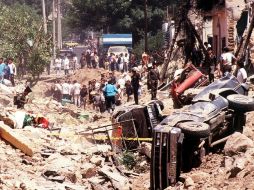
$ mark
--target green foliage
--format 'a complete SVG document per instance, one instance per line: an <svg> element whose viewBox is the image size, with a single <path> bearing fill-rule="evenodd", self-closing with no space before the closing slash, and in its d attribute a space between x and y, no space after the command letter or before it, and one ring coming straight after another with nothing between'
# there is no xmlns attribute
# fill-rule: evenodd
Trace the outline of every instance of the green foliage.
<svg viewBox="0 0 254 190"><path fill-rule="evenodd" d="M95 30L99 31L103 30L104 33L132 33L134 38L134 42L138 42L143 36L144 26L145 21L144 14L144 0L95 0L72 0L72 6L67 17L69 26L76 28L85 29L93 28ZM155 35L162 25L166 10L166 6L170 4L170 1L160 0L147 0L147 11L148 31Z"/></svg>
<svg viewBox="0 0 254 190"><path fill-rule="evenodd" d="M120 160L121 164L122 164L128 169L133 169L133 168L136 164L135 157L133 153L126 151L125 152L124 151Z"/></svg>
<svg viewBox="0 0 254 190"><path fill-rule="evenodd" d="M163 35L162 31L159 31L156 35L152 36L148 36L148 51L160 50L163 45ZM133 49L133 53L135 53L138 57L142 57L141 56L144 51L144 39L142 39L139 43L135 45Z"/></svg>
<svg viewBox="0 0 254 190"><path fill-rule="evenodd" d="M25 66L23 63L21 67L25 67L26 71L34 76L38 76L43 71L45 66L49 63L50 53L49 54L51 45L49 41L49 37L44 34L42 30L42 23L40 18L34 10L26 5L15 4L10 6L1 5L0 12L0 52L1 56L6 57L15 57L19 67L25 60ZM32 46L28 45L28 40L31 40L33 42Z"/></svg>

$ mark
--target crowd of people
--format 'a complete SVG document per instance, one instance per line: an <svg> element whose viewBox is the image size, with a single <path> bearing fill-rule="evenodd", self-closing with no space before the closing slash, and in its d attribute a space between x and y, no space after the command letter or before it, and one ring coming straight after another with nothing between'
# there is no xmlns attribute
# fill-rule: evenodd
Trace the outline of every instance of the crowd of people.
<svg viewBox="0 0 254 190"><path fill-rule="evenodd" d="M200 48L194 48L191 54L191 61L196 67L200 67L204 73L208 75L210 83L214 81L215 76L220 77L224 76L228 73L232 73L236 76L240 83L242 83L246 82L247 78L247 73L244 67L245 64L243 60L238 60L228 47L224 47L222 50L222 55L218 58L216 57L211 46L211 45L206 42L205 41L204 46L207 51L207 55L203 54Z"/></svg>
<svg viewBox="0 0 254 190"><path fill-rule="evenodd" d="M17 73L17 71L16 67L14 63L14 59L13 58L9 58L4 60L3 58L0 58L0 79L1 83L3 83L8 86L13 85L11 86L15 86L15 83L14 78Z"/></svg>
<svg viewBox="0 0 254 190"><path fill-rule="evenodd" d="M97 111L102 112L108 111L110 114L114 110L116 105L120 105L124 102L130 102L131 98L133 94L135 103L138 104L138 100L141 93L141 86L140 84L141 80L141 76L137 67L133 67L131 72L125 72L116 77L114 71L108 71L101 74L100 80L94 79L83 84L78 83L76 80L72 81L63 81L61 84L60 81L56 81L53 87L53 96L56 100L60 102L62 101L66 102L66 101L74 103L78 107L83 107L83 109L87 109L87 105L92 105L93 109Z"/></svg>

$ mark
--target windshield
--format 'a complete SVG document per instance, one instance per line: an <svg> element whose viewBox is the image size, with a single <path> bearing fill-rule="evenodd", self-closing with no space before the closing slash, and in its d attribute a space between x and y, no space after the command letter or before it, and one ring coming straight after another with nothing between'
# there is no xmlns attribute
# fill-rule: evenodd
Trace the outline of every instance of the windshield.
<svg viewBox="0 0 254 190"><path fill-rule="evenodd" d="M110 53L117 52L115 53L122 52L128 52L127 48L125 47L110 47L108 51Z"/></svg>

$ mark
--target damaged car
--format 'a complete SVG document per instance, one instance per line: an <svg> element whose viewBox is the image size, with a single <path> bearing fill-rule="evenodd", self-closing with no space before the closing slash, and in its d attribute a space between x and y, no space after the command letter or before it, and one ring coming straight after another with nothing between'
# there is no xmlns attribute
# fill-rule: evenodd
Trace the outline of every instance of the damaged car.
<svg viewBox="0 0 254 190"><path fill-rule="evenodd" d="M121 123L122 131L122 136L125 138L131 138L135 137L144 138L151 137L153 128L159 124L163 119L162 113L161 113L164 108L164 106L162 102L158 100L154 100L145 105L131 105L120 107L116 110L114 112L112 116L112 123ZM127 142L122 142L126 144L128 150L129 149L137 148L139 141L129 141Z"/></svg>
<svg viewBox="0 0 254 190"><path fill-rule="evenodd" d="M153 134L151 166L151 189L164 189L171 185L174 185L179 179L181 171L190 172L191 168L199 166L202 161L202 157L216 146L223 145L230 135L236 131L242 131L245 124L246 117L245 116L246 112L254 111L254 99L245 95L248 93L248 86L245 84L240 84L236 78L231 75L227 75L206 87L192 99L192 104L181 109L175 111L170 115L163 119L153 130Z"/></svg>

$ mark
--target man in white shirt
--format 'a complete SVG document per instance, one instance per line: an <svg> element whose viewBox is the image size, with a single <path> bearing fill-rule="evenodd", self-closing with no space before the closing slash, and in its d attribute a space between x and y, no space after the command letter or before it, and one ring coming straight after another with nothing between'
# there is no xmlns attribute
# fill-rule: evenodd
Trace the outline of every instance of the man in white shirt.
<svg viewBox="0 0 254 190"><path fill-rule="evenodd" d="M69 60L67 56L67 54L64 59L64 63L63 61L64 65L65 76L66 75L70 74L69 73Z"/></svg>
<svg viewBox="0 0 254 190"><path fill-rule="evenodd" d="M225 47L223 48L223 52L221 56L221 70L224 75L227 73L231 73L232 69L232 66L236 60L236 58L233 54L233 53L229 51L229 48Z"/></svg>
<svg viewBox="0 0 254 190"><path fill-rule="evenodd" d="M76 106L80 107L80 95L81 85L75 80L74 82L73 89L74 103Z"/></svg>
<svg viewBox="0 0 254 190"><path fill-rule="evenodd" d="M70 86L66 80L62 85L62 95L63 93L62 98L65 99L69 99L70 90Z"/></svg>
<svg viewBox="0 0 254 190"><path fill-rule="evenodd" d="M240 83L245 83L247 79L247 73L245 69L244 68L244 63L240 61L238 61L237 64L237 78Z"/></svg>
<svg viewBox="0 0 254 190"><path fill-rule="evenodd" d="M8 65L10 69L10 80L12 84L12 86L15 86L14 77L16 74L16 67L14 63L13 62L13 58L9 58L8 61Z"/></svg>
<svg viewBox="0 0 254 190"><path fill-rule="evenodd" d="M62 61L60 57L57 57L55 60L55 62L56 74L60 74L61 72L61 65Z"/></svg>
<svg viewBox="0 0 254 190"><path fill-rule="evenodd" d="M125 53L124 60L124 72L128 72L129 68L129 57L127 53Z"/></svg>

